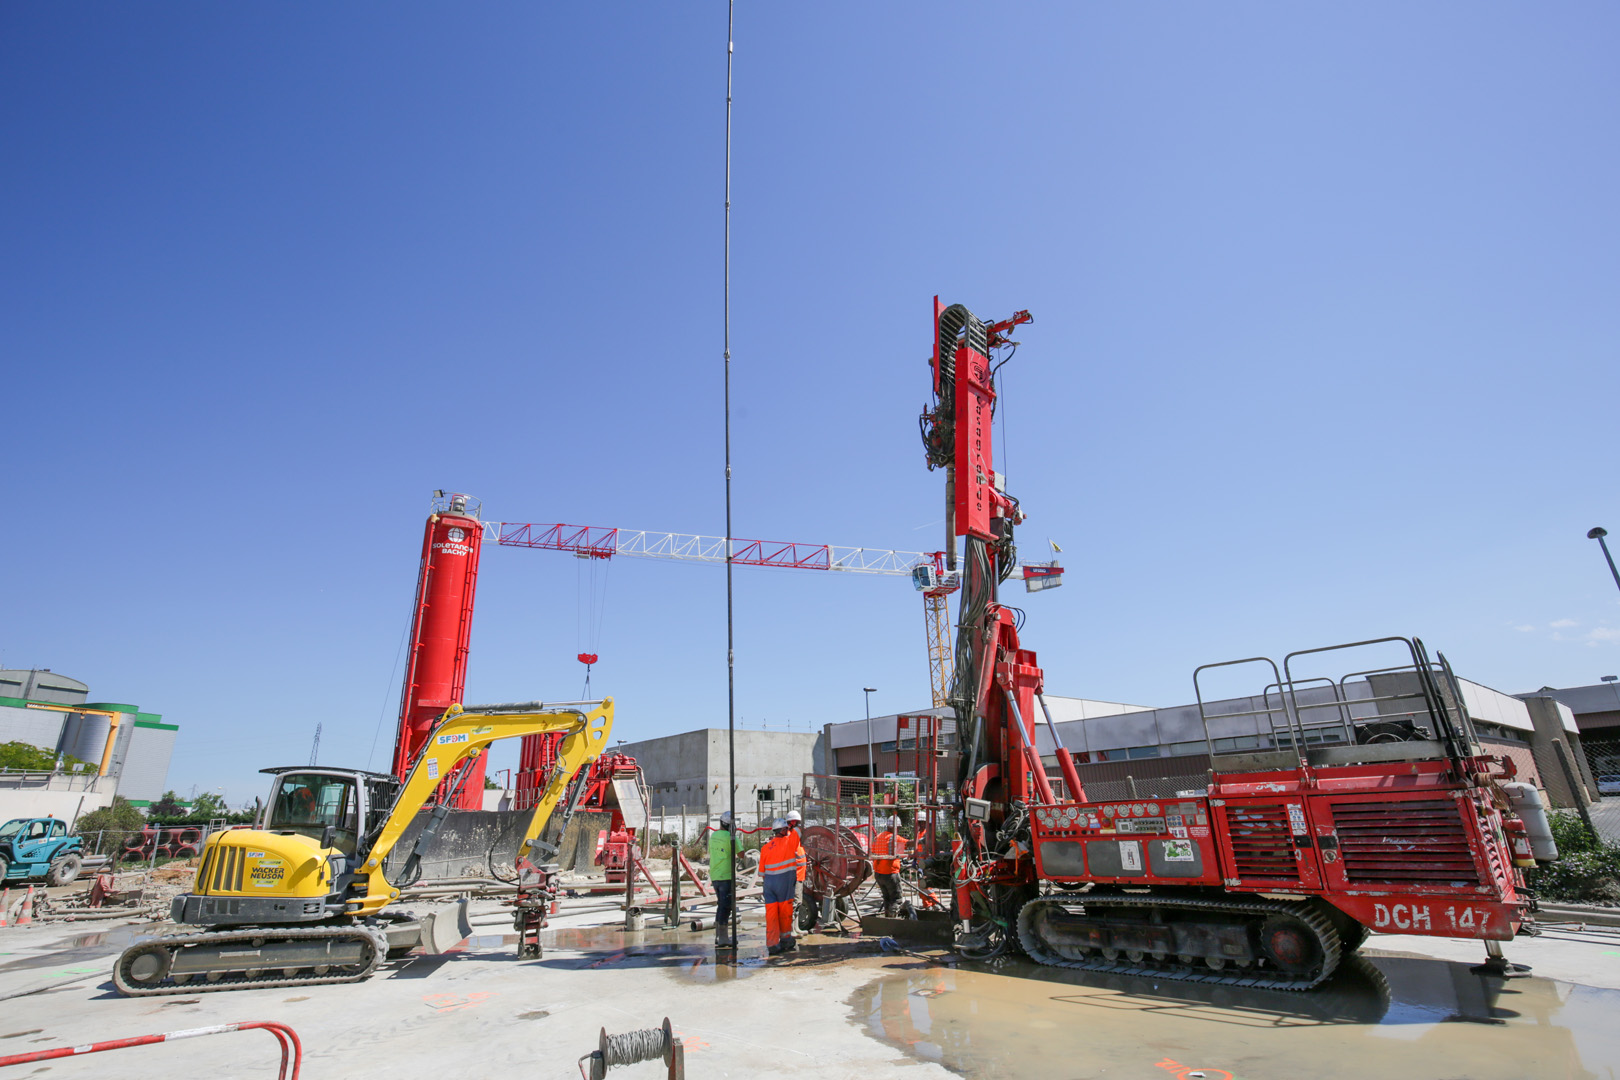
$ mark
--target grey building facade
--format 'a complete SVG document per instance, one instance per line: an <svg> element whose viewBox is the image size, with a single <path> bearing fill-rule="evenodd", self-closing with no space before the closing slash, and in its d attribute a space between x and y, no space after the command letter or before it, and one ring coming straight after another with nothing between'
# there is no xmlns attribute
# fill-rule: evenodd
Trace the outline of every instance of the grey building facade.
<svg viewBox="0 0 1620 1080"><path fill-rule="evenodd" d="M692 816L716 817L730 805L728 740L726 729L709 728L624 744L614 749L635 757L642 771L652 813L678 813L683 809ZM739 812L754 815L757 805L777 803L798 795L805 773L826 772L826 739L822 733L740 730L736 732L736 801Z"/></svg>

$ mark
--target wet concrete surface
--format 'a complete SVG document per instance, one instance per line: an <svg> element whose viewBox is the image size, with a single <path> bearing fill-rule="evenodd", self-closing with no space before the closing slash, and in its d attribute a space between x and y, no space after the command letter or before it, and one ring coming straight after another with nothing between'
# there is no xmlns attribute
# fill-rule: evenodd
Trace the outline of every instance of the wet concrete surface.
<svg viewBox="0 0 1620 1080"><path fill-rule="evenodd" d="M1379 938L1408 953L1352 957L1326 986L1307 993L1224 988L1051 969L1021 961L957 965L947 954L899 955L873 939L807 938L788 958L767 960L757 919L746 913L743 949L717 963L710 931L650 929L637 932L572 918L544 933L542 960L517 958L514 933L482 933L451 954L390 960L366 983L138 999L120 998L107 978L113 956L133 939L163 929L149 921L98 931L41 927L0 941L0 1053L248 1018L290 1022L305 1040L305 1077L479 1076L515 1070L544 1079L579 1076L574 1059L594 1046L600 1027L616 1032L654 1025L668 1015L687 1045L689 1075L812 1078L1124 1078L1128 1080L1292 1080L1296 1078L1615 1077L1620 1059L1620 991L1589 983L1620 987L1620 944L1613 935L1569 934L1515 942L1510 954L1560 978L1486 979L1432 947L1478 959L1478 944ZM267 1042L243 1034L50 1064L49 1077L103 1076L111 1068L134 1075L264 1076ZM627 1078L664 1074L660 1066L623 1069Z"/></svg>
<svg viewBox="0 0 1620 1080"><path fill-rule="evenodd" d="M1531 977L1510 980L1477 976L1465 964L1422 957L1356 956L1322 987L1307 993L1215 987L1047 968L1020 960L952 968L927 967L879 978L850 997L851 1021L919 1062L937 1063L972 1080L1107 1077L1219 1080L1368 1077L1570 1080L1615 1076L1620 1070L1620 992Z"/></svg>

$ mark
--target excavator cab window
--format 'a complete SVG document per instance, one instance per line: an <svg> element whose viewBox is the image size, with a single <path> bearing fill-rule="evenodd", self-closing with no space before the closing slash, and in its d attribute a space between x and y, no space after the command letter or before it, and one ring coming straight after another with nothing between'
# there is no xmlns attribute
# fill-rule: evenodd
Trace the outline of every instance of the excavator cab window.
<svg viewBox="0 0 1620 1080"><path fill-rule="evenodd" d="M354 855L357 838L358 814L358 795L355 778L317 773L289 773L279 777L267 825L270 830L287 830L319 840L328 826L335 829L334 846L345 854Z"/></svg>

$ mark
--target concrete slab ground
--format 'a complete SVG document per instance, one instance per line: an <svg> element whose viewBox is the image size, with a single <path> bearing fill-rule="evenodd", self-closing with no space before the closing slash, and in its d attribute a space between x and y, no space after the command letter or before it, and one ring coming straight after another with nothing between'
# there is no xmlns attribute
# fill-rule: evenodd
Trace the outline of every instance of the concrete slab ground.
<svg viewBox="0 0 1620 1080"><path fill-rule="evenodd" d="M1021 960L962 966L911 956L852 955L850 944L817 938L791 961L763 961L757 927L747 925L742 963L716 967L707 932L664 931L624 934L600 911L558 919L541 960L518 960L502 926L484 923L462 953L390 963L366 983L131 999L117 996L108 977L112 960L139 927L50 925L0 931L0 1054L234 1021L275 1019L295 1028L306 1049L303 1077L574 1077L602 1027L617 1033L670 1020L686 1043L688 1076L699 1077L1113 1078L1163 1080L1359 1077L1613 1077L1620 1068L1620 937L1560 928L1508 944L1509 958L1536 967L1532 979L1483 979L1466 970L1484 954L1479 944L1418 937L1376 937L1324 987L1306 994L1210 987L1042 968ZM276 1075L273 1039L247 1031L0 1071L52 1077L147 1076L266 1077ZM648 1063L612 1071L613 1077L662 1077L662 1065Z"/></svg>

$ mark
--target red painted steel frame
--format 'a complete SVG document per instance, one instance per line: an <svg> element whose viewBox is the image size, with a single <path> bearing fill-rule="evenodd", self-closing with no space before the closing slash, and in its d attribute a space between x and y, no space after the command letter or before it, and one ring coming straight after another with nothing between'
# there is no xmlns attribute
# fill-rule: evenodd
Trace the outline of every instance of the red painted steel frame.
<svg viewBox="0 0 1620 1080"><path fill-rule="evenodd" d="M1220 794L1036 806L1031 828L1040 878L1070 883L1220 887L1233 892L1318 896L1376 932L1503 940L1512 938L1526 917L1528 904L1518 893L1509 854L1497 833L1500 818L1486 789L1463 787L1438 760L1371 766L1353 766L1221 776ZM1117 855L1121 842L1136 844L1134 866ZM1094 864L1093 845L1100 845L1108 868ZM1165 844L1182 845L1176 860L1166 858ZM1356 819L1348 831L1339 814L1346 811Z"/></svg>
<svg viewBox="0 0 1620 1080"><path fill-rule="evenodd" d="M958 533L989 540L993 538L990 523L996 509L991 428L995 401L988 356L964 342L955 346L955 518Z"/></svg>
<svg viewBox="0 0 1620 1080"><path fill-rule="evenodd" d="M504 546L517 546L538 549L565 551L594 558L610 558L617 553L617 528L557 524L509 523L503 527L497 542Z"/></svg>
<svg viewBox="0 0 1620 1080"><path fill-rule="evenodd" d="M295 1031L286 1025L272 1022L240 1022L126 1038L5 1056L0 1056L0 1068L9 1066L210 1035L257 1029L268 1030L278 1041L282 1050L278 1080L298 1080L301 1067L301 1043Z"/></svg>
<svg viewBox="0 0 1620 1080"><path fill-rule="evenodd" d="M401 698L401 709L392 770L402 781L443 710L463 700L483 525L474 517L437 513L429 515L425 527L407 670ZM486 757L481 754L465 765L455 806L461 809L482 809Z"/></svg>

